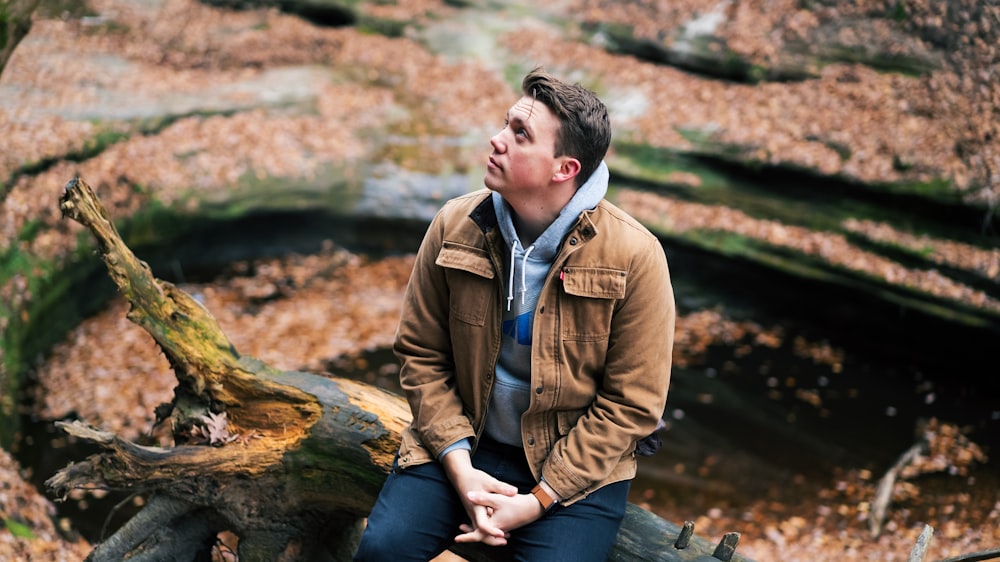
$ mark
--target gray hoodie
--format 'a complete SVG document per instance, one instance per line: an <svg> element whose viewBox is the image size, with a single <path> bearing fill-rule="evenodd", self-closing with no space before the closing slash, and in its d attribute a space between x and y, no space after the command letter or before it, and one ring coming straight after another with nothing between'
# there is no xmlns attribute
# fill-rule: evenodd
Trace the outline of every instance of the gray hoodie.
<svg viewBox="0 0 1000 562"><path fill-rule="evenodd" d="M496 191L491 194L501 232L509 248L505 256L508 266L505 289L507 302L504 308L502 346L496 369L496 378L485 426L485 433L496 441L517 446L523 446L520 428L521 415L529 406L530 394L532 329L537 301L546 277L566 235L578 221L582 212L595 208L607 193L609 174L607 166L603 161L587 181L580 187L555 220L531 245L525 248L515 230L509 206Z"/></svg>

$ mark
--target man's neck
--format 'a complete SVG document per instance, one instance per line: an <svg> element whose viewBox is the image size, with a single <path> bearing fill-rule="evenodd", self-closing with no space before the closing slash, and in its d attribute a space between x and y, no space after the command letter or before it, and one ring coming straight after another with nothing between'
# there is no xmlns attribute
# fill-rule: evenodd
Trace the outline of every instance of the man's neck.
<svg viewBox="0 0 1000 562"><path fill-rule="evenodd" d="M515 211L512 214L512 220L515 230L522 245L526 247L532 245L548 227L554 221L554 217L550 220L528 221Z"/></svg>
<svg viewBox="0 0 1000 562"><path fill-rule="evenodd" d="M559 190L550 192L554 196L543 200L536 199L517 201L508 201L512 211L512 221L521 243L526 246L531 245L558 217L562 210L569 202L576 192L575 187L566 190L562 185Z"/></svg>

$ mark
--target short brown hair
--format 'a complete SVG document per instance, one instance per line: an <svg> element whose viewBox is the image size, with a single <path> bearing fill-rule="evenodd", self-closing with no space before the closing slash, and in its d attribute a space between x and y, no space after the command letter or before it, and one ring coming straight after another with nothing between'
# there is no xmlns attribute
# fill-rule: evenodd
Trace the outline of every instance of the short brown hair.
<svg viewBox="0 0 1000 562"><path fill-rule="evenodd" d="M555 156L568 155L580 161L581 169L577 177L577 187L586 182L605 156L611 141L611 127L606 107L595 94L578 84L571 84L558 80L549 74L541 67L537 67L526 75L522 82L522 93L544 103L559 119L561 126L557 132L554 150Z"/></svg>

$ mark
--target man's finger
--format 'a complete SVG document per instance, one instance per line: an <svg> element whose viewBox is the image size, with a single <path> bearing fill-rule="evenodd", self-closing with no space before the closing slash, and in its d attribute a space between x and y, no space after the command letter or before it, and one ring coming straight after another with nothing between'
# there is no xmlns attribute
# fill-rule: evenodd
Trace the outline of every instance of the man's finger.
<svg viewBox="0 0 1000 562"><path fill-rule="evenodd" d="M461 534L455 537L454 541L459 543L476 542L482 542L490 546L502 546L508 543L507 542L506 537L499 537L487 535L478 530L473 530L473 531Z"/></svg>
<svg viewBox="0 0 1000 562"><path fill-rule="evenodd" d="M493 494L484 492L472 491L467 494L468 500L477 506L487 508L487 510L494 509L498 507L492 497Z"/></svg>
<svg viewBox="0 0 1000 562"><path fill-rule="evenodd" d="M517 495L518 491L516 487L510 484L506 483L502 481L496 480L494 486L488 487L487 491L500 494L505 496L512 497Z"/></svg>

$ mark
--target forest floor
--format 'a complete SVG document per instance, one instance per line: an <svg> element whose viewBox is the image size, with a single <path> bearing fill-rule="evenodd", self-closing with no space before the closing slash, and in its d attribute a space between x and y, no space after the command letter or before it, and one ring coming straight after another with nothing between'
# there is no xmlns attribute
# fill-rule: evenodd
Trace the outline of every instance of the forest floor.
<svg viewBox="0 0 1000 562"><path fill-rule="evenodd" d="M751 460L708 455L699 466L685 465L666 448L644 464L666 466L670 484L654 483L660 476L640 477L631 500L676 523L692 520L699 535L717 541L726 532L742 533L738 553L758 561L905 561L925 523L936 530L925 560L931 561L996 547L1000 542L1000 504L998 476L976 466L984 460L982 450L954 434L942 435L942 445L922 461L939 467L901 478L880 537L872 538L868 521L878 475L864 468L846 466L820 476L759 477L767 472ZM331 246L321 254L237 263L211 282L181 285L212 312L237 349L282 369L339 372L344 357L360 363L363 352L390 346L413 256L390 257L372 261ZM50 420L78 417L127 438L168 443L164 429L151 427L154 406L170 399L176 381L150 336L125 318L127 304L117 297L106 310L78 326L38 370L39 387L35 417ZM697 365L704 343L743 345L756 338L774 338L774 333L750 324L736 324L698 313L679 318L678 335L681 341L676 362ZM0 504L9 513L24 509L20 495L30 498L36 524L50 506L24 485ZM51 548L71 560L84 549L79 542L66 543L40 531L31 548ZM366 381L392 388L393 365L357 365L350 370L371 372ZM805 345L803 352L822 358L838 354L818 343ZM79 493L68 501L86 502L90 494ZM12 466L0 464L12 477Z"/></svg>
<svg viewBox="0 0 1000 562"><path fill-rule="evenodd" d="M48 107L91 104L102 81L115 81L135 94L167 90L193 91L210 86L219 74L252 74L281 65L356 59L376 74L405 76L420 95L446 101L439 127L500 124L514 93L491 73L467 67L464 81L449 80L455 67L407 42L346 29L322 30L279 13L230 13L185 0L168 1L162 18L145 21L126 2L94 2L124 25L56 18L39 21L0 82L27 86L23 107L0 109L6 147L0 157L0 178L7 178L22 165L83 150L95 125L37 112ZM730 530L743 533L738 553L759 561L905 561L925 522L936 529L926 560L935 560L1000 546L1000 483L996 474L975 470L978 448L955 437L943 475L923 475L901 485L880 536L874 539L867 528L877 475L863 468L844 466L825 481L744 482L746 493L726 500L712 494L665 497L661 490L633 489L634 500L673 522L695 520L698 535L716 539ZM114 213L130 213L145 201L131 190L112 190L119 184L153 186L163 201L191 186L217 190L250 171L279 176L291 169L313 171L316 160L357 157L353 134L374 124L389 94L348 84L325 88L316 116L287 116L258 112L181 119L159 134L131 138L84 162L60 161L38 175L17 174L0 212L0 245L22 243L24 252L51 258L72 254L77 230L60 225L28 242L17 236L31 220L59 225L54 194L77 173L114 196ZM389 345L412 257L368 261L331 246L318 255L236 264L217 281L183 286L201 298L238 349L282 369L334 370L336 359ZM36 368L39 388L34 416L45 421L74 416L129 438L164 438L150 427L154 407L170 398L175 380L149 336L125 320L125 303L119 299L79 326ZM509 48L571 67L575 56L587 58L592 69L604 64L608 73L632 71L651 88L673 88L682 93L671 111L692 117L708 113L735 116L733 130L758 130L772 121L762 108L779 107L809 119L838 119L854 145L875 156L889 140L866 134L874 123L892 123L897 115L882 104L893 85L913 86L860 68L832 68L821 83L844 97L870 101L863 112L842 113L791 89L744 90L741 97L718 92L705 103L705 82L684 73L654 74L646 65L549 40L527 31L510 40ZM55 511L12 458L0 453L0 515L8 530L0 530L0 556L23 560L81 560L90 548ZM733 345L779 337L770 328L734 322L706 310L679 319L677 364L696 364L709 345ZM905 238L906 234L866 227L895 242L931 248L946 263L961 263L995 280L1000 270L1000 251ZM117 53L142 63L140 74L101 78L102 68L31 64L59 50L63 52ZM773 153L813 159L818 168L841 166L829 151L811 155L812 145L779 142L790 137L774 134ZM953 150L930 150L919 158L961 178L973 172L955 158ZM716 463L676 468L696 479L733 478L742 468ZM851 173L862 180L892 173L891 162L876 157L852 163ZM267 36L228 44L217 39L219 29L267 28ZM834 365L839 354L818 342L803 347L803 353ZM740 36L744 49L764 51L760 37ZM983 296L958 292L956 298L977 305ZM592 10L612 9L615 3L581 3ZM174 155L199 153L182 167ZM719 211L725 221L752 221ZM652 141L669 128L645 131ZM47 98L30 97L31 88L47 92ZM19 288L7 282L0 290L14 292ZM846 254L858 251L848 246L835 246ZM953 83L942 78L939 93Z"/></svg>

